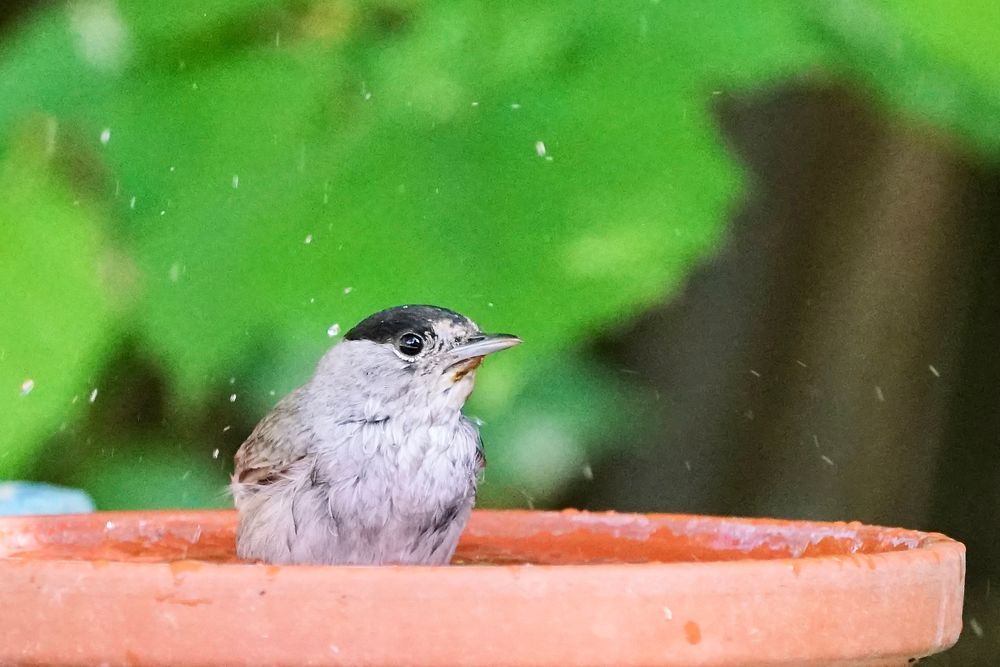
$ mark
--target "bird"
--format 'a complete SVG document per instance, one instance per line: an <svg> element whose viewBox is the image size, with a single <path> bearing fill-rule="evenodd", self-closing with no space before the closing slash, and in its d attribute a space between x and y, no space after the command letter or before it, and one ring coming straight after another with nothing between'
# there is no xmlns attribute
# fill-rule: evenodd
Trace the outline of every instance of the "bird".
<svg viewBox="0 0 1000 667"><path fill-rule="evenodd" d="M474 504L479 480L486 460L477 424L461 411L473 388L476 370L487 355L518 345L522 340L513 334L485 334L471 319L444 307L413 304L384 309L359 322L322 356L311 379L282 399L258 424L236 452L230 487L237 511L236 552L239 559L274 564L349 565L444 565L450 562Z"/></svg>

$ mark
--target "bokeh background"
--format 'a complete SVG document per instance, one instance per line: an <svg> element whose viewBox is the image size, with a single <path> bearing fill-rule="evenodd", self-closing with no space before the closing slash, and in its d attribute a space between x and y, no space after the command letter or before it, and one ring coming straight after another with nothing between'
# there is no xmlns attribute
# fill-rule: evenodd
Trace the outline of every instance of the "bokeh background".
<svg viewBox="0 0 1000 667"><path fill-rule="evenodd" d="M488 329L517 332L527 343L486 363L468 412L482 418L489 463L482 505L640 510L856 520L947 532L969 545L966 629L959 646L933 664L1000 665L1000 255L1000 5L990 0L960 3L841 0L809 2L428 2L413 0L82 0L69 2L6 1L0 17L0 479L35 479L82 487L104 508L226 506L223 490L235 449L276 399L305 380L323 351L365 314L400 302L435 303L463 311Z"/></svg>

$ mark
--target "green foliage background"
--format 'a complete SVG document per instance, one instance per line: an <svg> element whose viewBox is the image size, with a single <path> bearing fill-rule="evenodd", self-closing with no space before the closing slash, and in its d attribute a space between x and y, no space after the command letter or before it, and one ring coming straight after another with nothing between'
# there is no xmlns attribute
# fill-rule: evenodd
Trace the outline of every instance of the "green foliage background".
<svg viewBox="0 0 1000 667"><path fill-rule="evenodd" d="M157 3L81 0L47 5L20 18L0 45L0 478L43 477L83 485L106 507L222 504L228 453L271 403L305 379L330 340L331 324L346 328L372 311L403 302L439 303L467 313L487 328L517 332L528 344L491 361L481 374L471 412L482 416L490 461L484 500L498 505L545 500L582 473L605 435L640 428L646 401L614 374L595 367L582 352L588 340L668 296L722 241L725 222L749 184L721 140L711 108L720 95L774 87L795 79L836 79L857 86L910 120L956 136L974 149L993 155L1000 144L1000 5L983 0L954 5L925 2L735 2L505 3L320 0L163 0ZM161 406L157 419L136 425L115 410L145 396Z"/></svg>

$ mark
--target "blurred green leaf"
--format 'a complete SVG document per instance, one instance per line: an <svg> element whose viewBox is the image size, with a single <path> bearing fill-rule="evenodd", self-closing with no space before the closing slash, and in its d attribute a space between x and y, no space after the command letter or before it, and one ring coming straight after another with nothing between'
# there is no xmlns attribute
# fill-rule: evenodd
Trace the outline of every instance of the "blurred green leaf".
<svg viewBox="0 0 1000 667"><path fill-rule="evenodd" d="M91 381L104 357L113 323L99 273L111 261L104 249L95 209L85 200L76 200L52 168L58 129L55 119L47 118L27 125L13 148L0 163L0 280L4 294L0 312L0 443L0 478L17 476L52 427L72 419L90 401Z"/></svg>
<svg viewBox="0 0 1000 667"><path fill-rule="evenodd" d="M992 0L974 0L960 4L897 0L876 3L862 0L831 0L810 6L820 33L829 43L837 57L831 64L853 77L860 77L891 103L907 112L972 141L978 148L995 153L1000 147L1000 59L996 54L1000 41L1000 5Z"/></svg>
<svg viewBox="0 0 1000 667"><path fill-rule="evenodd" d="M225 488L229 478L224 469L230 462L213 460L211 452L206 451L201 455L191 453L191 448L173 441L159 441L137 438L126 442L106 441L98 454L90 458L86 462L69 481L92 495L98 510L217 507L232 505Z"/></svg>
<svg viewBox="0 0 1000 667"><path fill-rule="evenodd" d="M175 67L125 72L111 102L73 111L97 138L103 125L112 131L106 159L120 181L119 211L147 280L140 316L147 336L179 380L181 397L196 402L257 353L292 356L281 347L302 347L314 358L330 343L325 331L335 322L347 327L376 308L403 302L439 302L469 313L487 326L511 327L531 342L528 355L548 355L662 296L714 243L739 182L710 118L711 83L704 75L765 80L804 57L792 41L779 51L745 43L730 61L709 60L675 36L731 25L720 16L635 2L635 14L607 10L566 21L567 10L526 3L495 8L461 5L415 5L398 34L372 38L378 6L362 6L345 40L298 39L227 52L195 69ZM782 10L750 11L761 26Z"/></svg>

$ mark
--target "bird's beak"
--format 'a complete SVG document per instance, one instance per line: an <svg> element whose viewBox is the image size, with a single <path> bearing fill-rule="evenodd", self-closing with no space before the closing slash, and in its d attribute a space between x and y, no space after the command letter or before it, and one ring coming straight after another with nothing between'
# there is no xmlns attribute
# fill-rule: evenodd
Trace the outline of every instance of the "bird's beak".
<svg viewBox="0 0 1000 667"><path fill-rule="evenodd" d="M451 350L449 354L454 364L465 360L480 357L512 347L522 343L521 339L516 336L508 334L481 334L472 338L465 344Z"/></svg>

